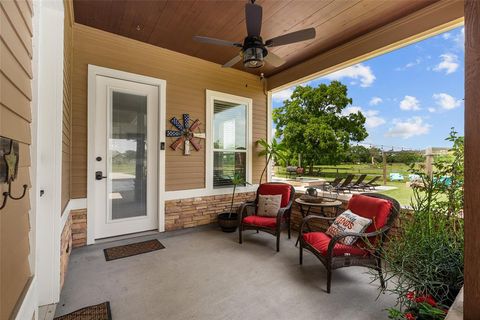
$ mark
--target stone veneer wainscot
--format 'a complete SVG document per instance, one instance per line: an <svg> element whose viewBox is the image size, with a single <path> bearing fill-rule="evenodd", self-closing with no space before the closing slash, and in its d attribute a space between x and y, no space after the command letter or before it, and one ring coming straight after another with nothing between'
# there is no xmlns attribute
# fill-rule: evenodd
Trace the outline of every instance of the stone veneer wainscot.
<svg viewBox="0 0 480 320"><path fill-rule="evenodd" d="M230 208L231 196L230 192L229 194L189 198L185 199L169 200L165 202L165 230L169 231L215 223L218 215L223 212L227 212ZM235 195L234 206L235 211L240 205L240 204L246 201L250 201L255 199L255 192L248 192L246 193L239 193Z"/></svg>

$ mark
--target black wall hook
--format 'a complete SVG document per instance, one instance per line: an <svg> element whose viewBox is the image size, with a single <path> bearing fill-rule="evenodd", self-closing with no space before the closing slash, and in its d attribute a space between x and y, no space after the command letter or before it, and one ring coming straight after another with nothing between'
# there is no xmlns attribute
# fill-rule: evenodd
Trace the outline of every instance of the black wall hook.
<svg viewBox="0 0 480 320"><path fill-rule="evenodd" d="M4 208L6 205L8 197L9 198L11 198L13 200L21 200L26 194L27 188L28 190L28 185L23 185L23 192L21 196L17 197L13 196L11 193L11 181L8 185L8 190L7 192L3 192L3 199L2 203L0 207L0 210Z"/></svg>

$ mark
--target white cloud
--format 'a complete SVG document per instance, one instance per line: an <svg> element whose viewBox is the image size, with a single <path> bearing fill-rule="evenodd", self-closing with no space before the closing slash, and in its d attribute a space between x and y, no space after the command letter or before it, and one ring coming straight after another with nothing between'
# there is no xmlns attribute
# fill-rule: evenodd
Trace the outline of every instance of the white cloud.
<svg viewBox="0 0 480 320"><path fill-rule="evenodd" d="M422 61L422 59L420 58L415 59L417 60L408 63L402 67L400 67L396 68L396 71L402 71L413 67L420 64Z"/></svg>
<svg viewBox="0 0 480 320"><path fill-rule="evenodd" d="M412 96L406 95L403 100L400 101L400 109L405 110L420 110L420 103L418 99L416 97Z"/></svg>
<svg viewBox="0 0 480 320"><path fill-rule="evenodd" d="M454 45L450 48L450 50L457 51L464 51L465 45L465 29L463 26L461 29L455 30L442 34L442 38L448 42L449 42Z"/></svg>
<svg viewBox="0 0 480 320"><path fill-rule="evenodd" d="M459 67L459 63L458 56L454 54L450 53L445 53L447 54L443 54L439 57L441 58L441 62L432 69L435 71L440 72L445 71L446 74L450 74L455 72L458 68Z"/></svg>
<svg viewBox="0 0 480 320"><path fill-rule="evenodd" d="M364 115L366 119L365 126L368 128L373 128L377 127L386 123L385 119L379 116L379 111L377 110L364 110L360 107L356 106L351 106L346 108L342 111L342 115L346 116L350 114L359 112L359 111Z"/></svg>
<svg viewBox="0 0 480 320"><path fill-rule="evenodd" d="M344 78L350 78L359 81L361 87L369 87L372 85L376 78L373 72L369 66L366 66L361 63L346 68L333 73L323 77L330 80L340 80ZM355 85L358 81L354 81Z"/></svg>
<svg viewBox="0 0 480 320"><path fill-rule="evenodd" d="M385 135L388 137L396 137L404 139L407 139L415 136L427 134L430 130L431 126L430 124L425 123L421 117L413 117L402 121L400 120L394 120L393 122L394 126L389 129Z"/></svg>
<svg viewBox="0 0 480 320"><path fill-rule="evenodd" d="M272 94L272 99L273 101L282 103L285 100L290 99L292 92L293 94L294 88L289 88Z"/></svg>
<svg viewBox="0 0 480 320"><path fill-rule="evenodd" d="M357 106L350 106L341 111L343 116L347 116L354 113L362 112L362 108Z"/></svg>
<svg viewBox="0 0 480 320"><path fill-rule="evenodd" d="M383 118L379 116L379 111L375 110L366 110L364 114L366 117L366 127L369 128L374 128L382 125L386 123L386 120Z"/></svg>
<svg viewBox="0 0 480 320"><path fill-rule="evenodd" d="M374 105L374 106L379 104L383 102L383 99L379 97L372 97L369 103L369 105Z"/></svg>
<svg viewBox="0 0 480 320"><path fill-rule="evenodd" d="M442 108L446 110L450 110L459 107L463 104L462 100L457 99L450 95L445 93L435 93L437 94L433 94L433 100L434 98L436 104Z"/></svg>
<svg viewBox="0 0 480 320"><path fill-rule="evenodd" d="M454 37L453 36L453 40L459 49L464 50L465 46L465 28L463 27L458 34Z"/></svg>
<svg viewBox="0 0 480 320"><path fill-rule="evenodd" d="M428 110L430 113L435 113L436 111L436 109L432 107L429 107Z"/></svg>

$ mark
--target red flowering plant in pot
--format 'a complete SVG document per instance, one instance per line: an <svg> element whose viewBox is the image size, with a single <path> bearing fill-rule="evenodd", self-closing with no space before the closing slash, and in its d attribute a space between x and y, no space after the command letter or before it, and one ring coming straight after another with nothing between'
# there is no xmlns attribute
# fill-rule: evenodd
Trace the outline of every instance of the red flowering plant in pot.
<svg viewBox="0 0 480 320"><path fill-rule="evenodd" d="M449 308L462 288L464 280L464 268L463 264L464 252L463 191L463 137L459 137L453 129L448 139L454 145L448 154L434 158L434 171L432 177L413 165L410 172L419 176L421 180L413 190L413 197L408 211L403 210L400 216L398 231L389 235L389 238L379 254L384 262L383 275L387 282L387 286L385 290L397 296L397 305L393 308L388 309L390 319L429 320L444 319ZM375 278L379 274L372 273Z"/></svg>
<svg viewBox="0 0 480 320"><path fill-rule="evenodd" d="M388 309L390 319L424 320L439 320L444 319L447 313L446 306L440 304L436 302L432 295L428 295L418 294L412 291L410 291L405 295L406 301L404 304L405 309L401 310L394 308Z"/></svg>

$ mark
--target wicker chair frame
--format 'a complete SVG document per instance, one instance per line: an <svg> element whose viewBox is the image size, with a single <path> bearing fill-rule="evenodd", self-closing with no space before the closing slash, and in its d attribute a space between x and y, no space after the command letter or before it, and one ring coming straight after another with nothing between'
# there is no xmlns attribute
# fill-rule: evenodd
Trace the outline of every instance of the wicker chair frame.
<svg viewBox="0 0 480 320"><path fill-rule="evenodd" d="M382 288L385 288L385 282L383 277L381 256L380 258L381 249L387 238L388 233L399 214L400 210L400 205L397 200L382 194L370 193L364 193L363 195L375 198L385 199L391 202L392 206L385 226L373 232L367 233L343 233L333 237L329 244L326 255L324 255L312 246L307 243L303 238L303 234L305 229L312 220L319 220L327 221L329 225L334 221L336 217L309 216L303 219L300 231L299 264L303 264L303 249L310 251L320 260L327 270L327 293L331 293L331 287L332 271L339 268L354 266L361 266L374 269L378 271L380 281ZM339 240L349 236L365 239L368 243L368 239L376 238L376 240L368 250L372 252L367 255L353 255L333 256L333 249Z"/></svg>
<svg viewBox="0 0 480 320"><path fill-rule="evenodd" d="M238 210L239 242L241 245L243 241L242 232L246 230L256 230L257 232L262 231L270 234L276 237L276 251L279 252L280 246L280 240L281 230L282 226L286 225L288 229L288 239L292 238L291 237L291 211L293 202L295 198L295 190L293 186L289 185L290 191L290 196L288 204L284 207L279 209L276 219L276 224L275 228L262 227L243 223L244 216L252 215L248 212L250 208L256 209L257 207L259 196L257 188L257 191L255 200L243 203ZM270 184L283 184L285 183L271 182Z"/></svg>

